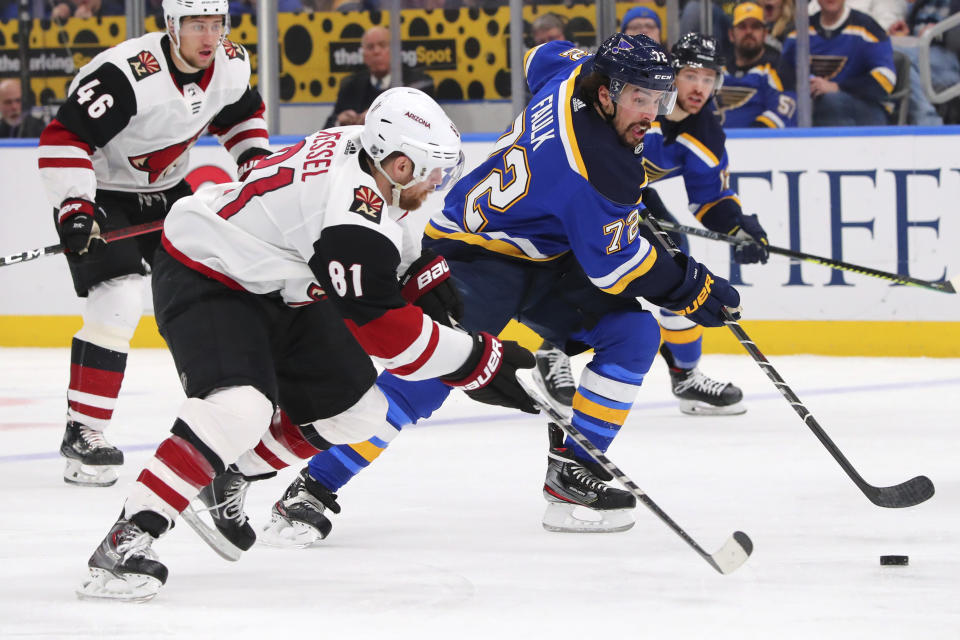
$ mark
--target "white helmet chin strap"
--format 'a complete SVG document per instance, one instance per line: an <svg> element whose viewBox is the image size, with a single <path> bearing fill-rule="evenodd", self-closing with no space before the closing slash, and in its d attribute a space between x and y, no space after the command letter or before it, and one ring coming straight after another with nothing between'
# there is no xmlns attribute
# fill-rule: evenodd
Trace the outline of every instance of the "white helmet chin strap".
<svg viewBox="0 0 960 640"><path fill-rule="evenodd" d="M395 207L399 207L399 200L403 191L414 186L419 182L416 178L411 179L411 181L405 185L402 185L393 179L381 165L380 160L374 159L374 164L379 173L389 181L392 186L391 193L391 206Z"/></svg>

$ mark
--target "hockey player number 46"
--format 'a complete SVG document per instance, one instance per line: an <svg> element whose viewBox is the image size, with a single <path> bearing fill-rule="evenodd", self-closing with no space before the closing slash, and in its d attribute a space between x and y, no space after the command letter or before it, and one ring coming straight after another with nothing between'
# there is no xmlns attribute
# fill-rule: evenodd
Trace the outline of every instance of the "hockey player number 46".
<svg viewBox="0 0 960 640"><path fill-rule="evenodd" d="M94 119L100 118L114 103L113 97L109 94L102 94L94 100L87 110L89 116ZM101 84L97 78L78 88L76 95L78 104L83 105L94 99L95 93L94 88Z"/></svg>

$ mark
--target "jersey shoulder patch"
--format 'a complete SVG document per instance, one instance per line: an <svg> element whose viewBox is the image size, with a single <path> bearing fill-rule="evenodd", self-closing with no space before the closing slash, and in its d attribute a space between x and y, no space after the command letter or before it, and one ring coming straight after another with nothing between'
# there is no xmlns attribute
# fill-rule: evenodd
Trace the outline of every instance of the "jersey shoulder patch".
<svg viewBox="0 0 960 640"><path fill-rule="evenodd" d="M148 50L144 50L126 60L130 66L132 74L135 80L139 81L161 70L160 63L154 54Z"/></svg>
<svg viewBox="0 0 960 640"><path fill-rule="evenodd" d="M223 42L224 51L229 59L238 59L242 61L246 59L246 51L241 45L225 39Z"/></svg>
<svg viewBox="0 0 960 640"><path fill-rule="evenodd" d="M353 192L353 201L349 208L349 211L359 214L379 224L381 220L381 216L384 205L384 200L369 186L362 185L355 188Z"/></svg>

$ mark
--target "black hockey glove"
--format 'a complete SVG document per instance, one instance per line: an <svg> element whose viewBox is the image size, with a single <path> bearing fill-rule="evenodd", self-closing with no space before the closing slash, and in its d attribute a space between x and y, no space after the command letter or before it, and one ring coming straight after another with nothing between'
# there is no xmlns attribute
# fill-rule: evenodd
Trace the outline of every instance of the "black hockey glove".
<svg viewBox="0 0 960 640"><path fill-rule="evenodd" d="M271 155L271 151L260 148L252 148L244 152L238 160L238 166L237 171L238 177L238 181L243 182L255 167L257 163L267 156Z"/></svg>
<svg viewBox="0 0 960 640"><path fill-rule="evenodd" d="M729 234L741 242L734 247L734 259L740 264L767 263L769 255L767 235L759 223L757 215L741 215L740 224L732 230Z"/></svg>
<svg viewBox="0 0 960 640"><path fill-rule="evenodd" d="M61 243L67 249L67 256L74 260L78 260L81 256L94 255L103 249L106 243L100 238L100 223L104 222L105 216L103 210L90 201L82 198L68 198L61 203L57 217L57 228Z"/></svg>
<svg viewBox="0 0 960 640"><path fill-rule="evenodd" d="M450 278L450 270L445 258L426 248L422 254L406 271L400 279L400 284L404 299L420 308L435 321L447 326L452 326L450 318L458 321L462 318L464 309L461 296Z"/></svg>
<svg viewBox="0 0 960 640"><path fill-rule="evenodd" d="M534 355L513 341L501 341L485 331L473 335L475 342L474 348L470 356L461 368L441 379L449 385L462 388L474 400L484 403L518 409L527 413L535 414L540 412L516 379L516 371L520 368L530 369L536 365Z"/></svg>
<svg viewBox="0 0 960 640"><path fill-rule="evenodd" d="M725 306L735 319L739 319L740 294L724 278L714 275L704 266L685 254L680 253L674 257L681 266L685 266L685 280L665 297L648 299L655 304L687 317L700 325L709 327L722 326L724 322L722 310Z"/></svg>

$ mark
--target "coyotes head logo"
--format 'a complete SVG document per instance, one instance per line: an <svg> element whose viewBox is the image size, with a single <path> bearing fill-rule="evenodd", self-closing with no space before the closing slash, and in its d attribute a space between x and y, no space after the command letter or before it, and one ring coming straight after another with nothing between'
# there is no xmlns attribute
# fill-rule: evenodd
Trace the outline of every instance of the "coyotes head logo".
<svg viewBox="0 0 960 640"><path fill-rule="evenodd" d="M135 169L148 173L148 181L151 185L167 174L181 157L185 155L198 139L204 129L203 128L189 139L149 153L127 158L130 163Z"/></svg>
<svg viewBox="0 0 960 640"><path fill-rule="evenodd" d="M384 203L383 199L372 189L366 186L361 186L354 189L354 201L348 210L370 218L379 224L381 217L381 213Z"/></svg>

